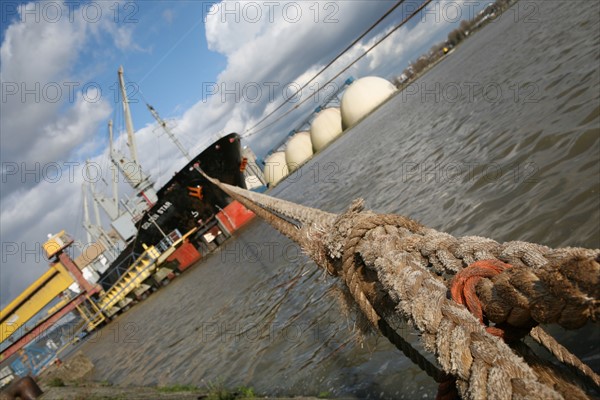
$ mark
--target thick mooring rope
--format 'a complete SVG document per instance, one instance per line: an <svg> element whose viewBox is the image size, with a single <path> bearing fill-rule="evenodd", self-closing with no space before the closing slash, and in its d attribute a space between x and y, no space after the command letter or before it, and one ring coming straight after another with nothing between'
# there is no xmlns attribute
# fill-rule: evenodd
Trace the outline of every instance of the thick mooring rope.
<svg viewBox="0 0 600 400"><path fill-rule="evenodd" d="M224 184L206 177L218 186L300 245L305 252L332 275L340 277L361 310L370 322L437 381L443 381L448 373L455 378L458 391L462 397L476 399L500 399L519 398L542 399L587 398L585 391L574 384L571 377L535 357L532 350L519 340L511 345L515 351L500 339L489 334L482 322L496 323L504 329L529 330L539 323L556 322L569 329L577 328L589 321L596 321L600 315L599 290L600 275L599 250L576 248L551 249L547 247L523 242L498 243L490 239L472 236L459 238L425 227L406 217L395 215L381 215L362 211L363 201L356 201L344 214L336 215ZM502 262L509 266L464 284L481 305L481 316L475 316L449 296L450 280L456 275L472 275L471 265L484 260ZM549 346L559 360L574 366L593 380L598 391L599 376L538 327L533 329L532 335L538 342ZM408 320L420 331L425 349L434 354L440 367L419 356L399 336L394 328L398 317Z"/></svg>

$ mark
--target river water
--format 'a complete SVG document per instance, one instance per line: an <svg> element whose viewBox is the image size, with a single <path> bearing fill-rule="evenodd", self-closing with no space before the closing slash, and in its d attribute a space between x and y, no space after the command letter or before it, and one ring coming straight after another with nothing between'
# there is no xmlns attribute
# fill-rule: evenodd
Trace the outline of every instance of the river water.
<svg viewBox="0 0 600 400"><path fill-rule="evenodd" d="M456 51L402 93L390 100L272 191L272 195L333 212L341 212L354 198L363 197L369 210L405 214L429 226L456 235L482 235L501 241L526 240L553 246L600 247L600 30L599 5L594 1L521 3L463 43ZM433 398L437 385L384 339L376 335L365 336L355 327L355 314L346 312L334 279L327 277L290 242L261 221L254 221L219 251L103 329L81 347L96 366L94 378L122 385L215 384L253 386L257 391L272 394L324 394L362 398ZM560 340L599 372L600 368L600 333L595 325L574 333L551 327Z"/></svg>

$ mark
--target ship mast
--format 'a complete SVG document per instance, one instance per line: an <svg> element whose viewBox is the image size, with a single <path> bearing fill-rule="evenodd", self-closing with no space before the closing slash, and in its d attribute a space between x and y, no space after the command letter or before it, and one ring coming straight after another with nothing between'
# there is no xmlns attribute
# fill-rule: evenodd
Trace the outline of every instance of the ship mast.
<svg viewBox="0 0 600 400"><path fill-rule="evenodd" d="M165 121L160 117L158 113L150 104L146 104L147 107L152 115L158 123L163 129L185 157L188 161L192 160L191 156L168 127Z"/></svg>
<svg viewBox="0 0 600 400"><path fill-rule="evenodd" d="M113 152L113 123L112 119L110 119L108 124L109 140L109 155L112 156Z"/></svg>
<svg viewBox="0 0 600 400"><path fill-rule="evenodd" d="M138 203L136 207L136 215L140 216L147 209L154 205L158 200L153 184L148 176L144 174L137 157L137 153L133 129L133 125L129 108L129 101L127 97L123 75L123 69L121 65L118 71L118 75L125 119L126 128L128 136L128 144L133 160L131 161L118 151L114 149L112 140L110 142L110 146L111 152L110 156L113 163L119 170L133 189L136 190L138 198L144 199L142 203ZM112 139L112 130L109 133Z"/></svg>
<svg viewBox="0 0 600 400"><path fill-rule="evenodd" d="M82 186L83 207L84 211L84 220L83 227L84 227L86 231L87 243L92 243L93 238L92 237L93 228L89 217L89 210L87 200L87 195L86 186L85 182Z"/></svg>
<svg viewBox="0 0 600 400"><path fill-rule="evenodd" d="M96 192L94 185L90 186L92 197L96 203L98 203L109 217L111 221L115 221L121 214L119 209L118 194L118 172L116 167L112 167L112 198L106 198L103 194ZM110 149L112 155L112 138L113 134L112 129L112 120L110 120L108 124ZM86 161L86 170L88 167Z"/></svg>
<svg viewBox="0 0 600 400"><path fill-rule="evenodd" d="M121 214L119 210L118 189L118 171L116 167L112 169L112 178L113 196L112 200L115 207L117 211L117 215ZM108 124L110 149L112 155L113 125L113 121L110 119Z"/></svg>
<svg viewBox="0 0 600 400"><path fill-rule="evenodd" d="M127 133L128 137L128 146L129 146L131 155L135 164L140 166L134 137L133 125L129 106L129 102L126 91L125 86L123 74L123 68L124 67L120 66L118 72L119 83L121 92L123 109L126 128Z"/></svg>
<svg viewBox="0 0 600 400"><path fill-rule="evenodd" d="M106 251L107 257L110 261L114 260L117 254L116 245L111 237L106 233L102 227L98 208L96 203L94 203L94 211L96 220L96 224L93 224L90 219L89 210L87 199L88 190L88 184L84 183L82 186L83 203L84 213L84 220L83 227L85 228L88 242L88 245L94 242L100 243Z"/></svg>

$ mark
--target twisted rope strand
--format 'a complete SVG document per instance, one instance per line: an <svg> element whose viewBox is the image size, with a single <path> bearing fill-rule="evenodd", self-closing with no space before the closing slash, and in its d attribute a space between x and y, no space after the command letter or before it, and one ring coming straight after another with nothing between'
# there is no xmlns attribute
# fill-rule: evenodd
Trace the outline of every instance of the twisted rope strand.
<svg viewBox="0 0 600 400"><path fill-rule="evenodd" d="M320 265L341 278L367 319L401 349L403 345L387 321L388 315L398 315L408 319L421 333L426 349L434 353L443 371L456 377L456 386L463 397L476 399L485 398L521 398L562 399L567 383L543 368L532 369L503 342L488 334L478 318L457 303L447 298L447 285L443 275L453 275L480 260L495 260L513 265L496 275L485 277L477 284L469 283L469 289L477 292L486 318L517 325L545 322L557 322L568 328L577 328L588 320L596 321L599 315L600 277L599 250L565 248L555 249L524 242L511 242L500 244L490 239L472 236L458 238L427 228L408 218L396 215L378 215L363 211L363 201L355 201L345 213L339 216L226 185L211 179L218 186L300 245ZM585 372L591 371L564 349L554 346L557 356ZM552 346L551 340L536 330L533 335L542 343ZM421 356L410 356L421 368L428 368ZM432 376L447 377L443 374L429 371ZM597 383L597 376L591 378Z"/></svg>

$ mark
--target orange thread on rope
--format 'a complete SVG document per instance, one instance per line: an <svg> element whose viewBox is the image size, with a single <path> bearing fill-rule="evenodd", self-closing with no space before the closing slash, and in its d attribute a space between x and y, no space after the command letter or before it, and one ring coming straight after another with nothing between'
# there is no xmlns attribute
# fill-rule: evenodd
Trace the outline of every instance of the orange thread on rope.
<svg viewBox="0 0 600 400"><path fill-rule="evenodd" d="M477 295L476 290L477 285L483 278L490 278L501 273L512 265L494 259L476 261L456 274L452 281L450 289L452 299L459 304L465 305L470 312L479 319L482 324L486 326L486 332L506 340L506 335L505 330L498 327L493 327L487 326L484 320L482 304ZM439 384L436 400L457 399L459 396L456 387L456 378L451 376L447 379Z"/></svg>
<svg viewBox="0 0 600 400"><path fill-rule="evenodd" d="M476 287L480 280L484 278L490 278L501 273L508 268L512 267L511 265L495 259L476 261L456 274L453 280L450 288L452 299L458 303L466 306L469 311L479 319L482 324L484 323L482 306L476 292ZM497 336L504 337L501 330L491 327L487 327L488 332Z"/></svg>

